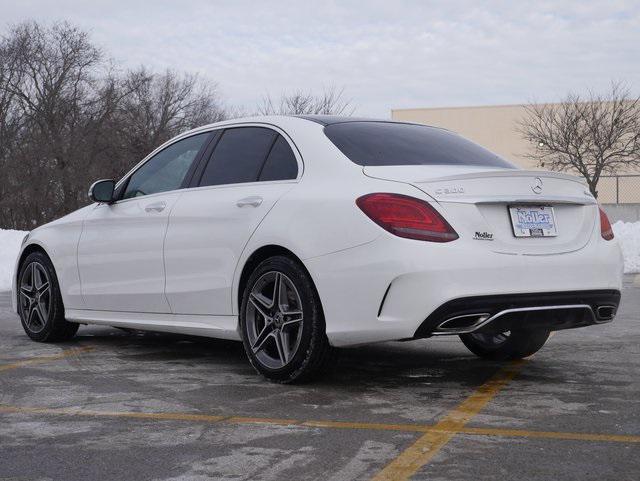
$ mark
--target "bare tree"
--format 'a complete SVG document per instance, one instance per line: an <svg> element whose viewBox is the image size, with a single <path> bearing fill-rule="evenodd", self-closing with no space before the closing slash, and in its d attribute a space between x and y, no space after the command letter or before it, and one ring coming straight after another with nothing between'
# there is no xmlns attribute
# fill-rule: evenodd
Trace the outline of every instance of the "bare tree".
<svg viewBox="0 0 640 481"><path fill-rule="evenodd" d="M101 52L91 45L85 33L65 23L59 23L45 29L33 21L13 27L1 46L2 56L7 63L9 74L2 86L3 95L10 96L14 117L23 119L17 135L17 142L12 147L9 172L13 172L13 209L23 209L34 223L45 217L58 215L64 211L60 207L68 202L75 196L70 181L72 172L78 167L74 161L80 158L78 150L82 148L86 120L82 114L95 101L96 81L96 69L101 60Z"/></svg>
<svg viewBox="0 0 640 481"><path fill-rule="evenodd" d="M91 42L86 33L67 23L56 23L49 27L33 22L13 26L0 41L0 204L0 227L28 229L78 208L87 202L86 190L91 181L103 177L119 177L155 147L184 130L222 119L227 115L212 84L202 81L196 77L169 72L159 75L142 69L122 75Z"/></svg>
<svg viewBox="0 0 640 481"><path fill-rule="evenodd" d="M258 107L258 113L261 115L295 115L312 114L335 115L345 115L349 116L353 114L354 109L351 105L351 101L343 99L344 89L338 89L331 87L323 91L320 95L316 95L310 92L300 91L289 94L283 93L278 101L274 101L270 95L266 96Z"/></svg>
<svg viewBox="0 0 640 481"><path fill-rule="evenodd" d="M540 166L559 171L570 171L578 173L584 177L592 194L597 197L597 185L602 175L640 166L640 98L631 96L629 89L618 83L613 83L608 94L602 96L591 93L585 98L575 94L570 94L559 104L532 104L526 107L527 117L520 122L519 129L522 135L534 145L534 151L527 156L536 160Z"/></svg>
<svg viewBox="0 0 640 481"><path fill-rule="evenodd" d="M18 136L23 120L23 116L16 107L15 95L7 88L13 81L15 70L9 52L5 49L0 48L0 172L2 172L4 181L0 183L0 203L11 194L15 187L12 183L9 174L12 166L10 152L15 151L18 141Z"/></svg>
<svg viewBox="0 0 640 481"><path fill-rule="evenodd" d="M160 144L181 132L203 125L223 120L227 117L227 112L219 99L215 85L203 82L195 75L180 75L172 71L167 71L162 74L153 74L143 67L128 74L125 83L131 93L124 100L119 110L122 130L120 134L129 152L141 158Z"/></svg>

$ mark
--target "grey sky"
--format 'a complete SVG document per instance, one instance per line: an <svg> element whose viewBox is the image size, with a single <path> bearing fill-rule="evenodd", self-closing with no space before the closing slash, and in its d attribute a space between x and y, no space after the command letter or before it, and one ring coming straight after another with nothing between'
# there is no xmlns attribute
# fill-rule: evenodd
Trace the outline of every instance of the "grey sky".
<svg viewBox="0 0 640 481"><path fill-rule="evenodd" d="M217 82L225 102L252 110L265 94L299 89L318 90L331 85L345 88L345 96L352 99L357 114L388 117L390 108L499 104L557 100L569 91L605 90L612 79L626 81L636 93L640 88L640 1L453 1L445 2L413 1L212 1L198 0L138 2L134 0L72 1L0 0L0 20L4 25L28 19L44 21L68 20L91 32L94 40L119 63L130 68L144 63L157 70L168 68L196 73Z"/></svg>

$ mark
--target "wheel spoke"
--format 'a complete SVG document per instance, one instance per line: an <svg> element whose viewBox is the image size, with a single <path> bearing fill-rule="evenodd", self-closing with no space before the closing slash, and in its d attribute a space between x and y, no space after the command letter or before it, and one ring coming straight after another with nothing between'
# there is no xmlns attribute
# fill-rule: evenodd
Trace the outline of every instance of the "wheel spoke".
<svg viewBox="0 0 640 481"><path fill-rule="evenodd" d="M50 282L46 281L36 290L42 295L47 292L49 291L50 287L49 283Z"/></svg>
<svg viewBox="0 0 640 481"><path fill-rule="evenodd" d="M289 348L287 340L284 333L281 330L276 332L274 336L275 338L278 355L282 363L285 364L289 361Z"/></svg>
<svg viewBox="0 0 640 481"><path fill-rule="evenodd" d="M32 304L30 303L23 311L24 318L24 322L27 328L30 328L31 324L32 308Z"/></svg>
<svg viewBox="0 0 640 481"><path fill-rule="evenodd" d="M27 312L27 311L31 306L33 302L33 299L26 295L22 293L20 293L20 308L21 306L23 312Z"/></svg>
<svg viewBox="0 0 640 481"><path fill-rule="evenodd" d="M38 323L40 326L44 326L46 321L46 318L43 317L43 314L39 306L39 303L36 303L36 305L34 307L35 312L38 319Z"/></svg>
<svg viewBox="0 0 640 481"><path fill-rule="evenodd" d="M253 344L252 347L253 352L256 353L262 349L269 338L272 337L273 329L271 323L265 325Z"/></svg>
<svg viewBox="0 0 640 481"><path fill-rule="evenodd" d="M22 285L20 288L20 294L29 300L32 300L33 298L33 294L32 289L28 286Z"/></svg>
<svg viewBox="0 0 640 481"><path fill-rule="evenodd" d="M37 316L39 322L41 318L40 318L37 305L34 302L30 307L28 312L27 319L27 326L31 329Z"/></svg>
<svg viewBox="0 0 640 481"><path fill-rule="evenodd" d="M252 292L249 297L249 301L254 307L263 317L265 321L269 319L269 317L265 311L269 307L265 305L264 298L261 294L255 293Z"/></svg>
<svg viewBox="0 0 640 481"><path fill-rule="evenodd" d="M37 274L36 262L33 262L30 267L31 273L31 288L35 291L37 288L36 280Z"/></svg>
<svg viewBox="0 0 640 481"><path fill-rule="evenodd" d="M279 308L282 291L282 275L280 272L276 272L275 275L273 295L272 302L270 307Z"/></svg>
<svg viewBox="0 0 640 481"><path fill-rule="evenodd" d="M43 325L48 316L48 304L41 299L38 302L38 313L41 318Z"/></svg>
<svg viewBox="0 0 640 481"><path fill-rule="evenodd" d="M298 324L302 322L303 318L301 311L300 314L295 316L292 316L292 318L284 320L282 324L282 328L292 325ZM288 317L291 314L287 314Z"/></svg>

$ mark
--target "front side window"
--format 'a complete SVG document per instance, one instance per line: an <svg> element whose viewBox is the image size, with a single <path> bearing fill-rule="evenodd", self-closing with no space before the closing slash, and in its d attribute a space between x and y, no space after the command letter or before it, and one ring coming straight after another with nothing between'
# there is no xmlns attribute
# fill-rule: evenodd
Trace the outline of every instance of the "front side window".
<svg viewBox="0 0 640 481"><path fill-rule="evenodd" d="M419 125L388 122L362 122L357 121L332 124L324 128L325 134L341 152L353 162L363 166L428 165L460 165L511 168L516 167L492 152L456 134L443 129Z"/></svg>
<svg viewBox="0 0 640 481"><path fill-rule="evenodd" d="M179 189L180 188L191 165L210 134L202 133L179 141L164 149L149 160L145 164L132 174L122 196L123 199L147 195Z"/></svg>
<svg viewBox="0 0 640 481"><path fill-rule="evenodd" d="M253 182L257 181L261 169L277 135L273 130L260 127L239 127L225 130L217 144L200 180L200 186L205 186Z"/></svg>

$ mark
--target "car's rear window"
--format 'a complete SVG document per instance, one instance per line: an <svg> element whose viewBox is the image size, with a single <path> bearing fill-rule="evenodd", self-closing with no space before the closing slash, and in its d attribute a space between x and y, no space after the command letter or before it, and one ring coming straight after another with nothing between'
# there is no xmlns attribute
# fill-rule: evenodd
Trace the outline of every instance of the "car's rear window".
<svg viewBox="0 0 640 481"><path fill-rule="evenodd" d="M514 168L514 165L484 148L454 133L442 129L420 125L388 122L363 122L356 121L332 124L325 127L325 134L350 160L359 165L368 166L413 165L461 165Z"/></svg>

